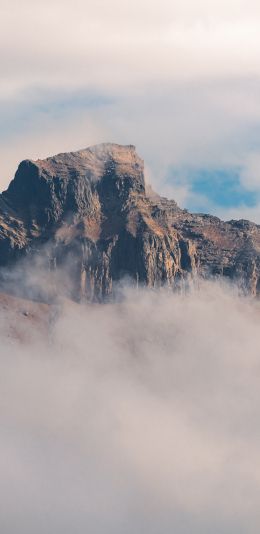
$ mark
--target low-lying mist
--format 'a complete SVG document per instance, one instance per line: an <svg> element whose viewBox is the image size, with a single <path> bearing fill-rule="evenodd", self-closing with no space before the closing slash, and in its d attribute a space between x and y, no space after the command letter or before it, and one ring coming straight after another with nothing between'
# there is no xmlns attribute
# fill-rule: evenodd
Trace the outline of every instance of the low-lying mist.
<svg viewBox="0 0 260 534"><path fill-rule="evenodd" d="M26 341L10 335L10 322L18 320L3 310L0 320L1 339L0 466L0 531L4 534L207 534L258 533L260 528L259 499L260 475L260 308L258 302L239 296L234 288L215 282L201 282L199 286L186 293L126 289L121 302L104 305L81 305L65 302L51 317L56 317L48 335L38 332L38 325L27 322L32 334Z"/></svg>

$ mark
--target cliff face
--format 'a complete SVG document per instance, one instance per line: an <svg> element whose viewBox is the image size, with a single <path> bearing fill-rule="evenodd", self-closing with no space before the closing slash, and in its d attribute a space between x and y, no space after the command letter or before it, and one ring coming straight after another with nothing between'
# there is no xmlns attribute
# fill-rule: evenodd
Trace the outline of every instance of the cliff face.
<svg viewBox="0 0 260 534"><path fill-rule="evenodd" d="M180 281L196 274L203 276L218 275L238 280L255 296L260 290L260 227L247 221L237 221L223 222L217 218L208 215L192 214L180 209L175 202L146 193L143 162L138 156L133 146L123 146L112 144L103 144L74 153L62 154L43 160L22 162L7 190L0 195L0 265L5 273L15 265L23 263L25 258L31 269L37 269L36 257L41 257L41 265L51 281L53 292L57 291L61 272L66 293L76 299L102 300L112 294L116 282L126 276L136 284L143 284L152 287L166 284L173 286Z"/></svg>

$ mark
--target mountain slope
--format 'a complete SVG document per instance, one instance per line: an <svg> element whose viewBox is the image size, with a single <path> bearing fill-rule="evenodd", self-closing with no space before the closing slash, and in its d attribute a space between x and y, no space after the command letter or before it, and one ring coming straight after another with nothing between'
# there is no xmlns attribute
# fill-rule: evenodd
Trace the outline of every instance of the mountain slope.
<svg viewBox="0 0 260 534"><path fill-rule="evenodd" d="M49 290L54 294L62 288L73 299L101 300L112 294L116 282L126 276L136 284L144 284L150 287L166 284L173 286L180 281L197 274L202 276L219 275L239 280L252 295L259 293L260 263L260 227L245 220L225 222L209 215L191 214L179 208L175 202L146 192L144 177L144 166L133 145L101 144L78 152L62 154L43 160L22 162L8 188L0 197L0 264L2 268L2 280L17 265L24 265L24 273L30 271L30 281L40 268L46 275L40 277L46 283L48 277Z"/></svg>

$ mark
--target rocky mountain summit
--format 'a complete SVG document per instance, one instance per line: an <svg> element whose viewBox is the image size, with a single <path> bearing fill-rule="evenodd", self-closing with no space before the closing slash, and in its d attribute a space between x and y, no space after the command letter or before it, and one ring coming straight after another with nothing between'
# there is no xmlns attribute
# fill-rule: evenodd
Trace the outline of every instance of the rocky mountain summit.
<svg viewBox="0 0 260 534"><path fill-rule="evenodd" d="M7 190L0 195L0 261L2 281L10 278L10 273L19 273L20 283L27 275L27 285L47 284L51 292L56 293L62 287L71 298L77 299L102 300L113 293L116 282L126 277L134 283L154 287L166 284L173 286L193 276L224 276L238 281L254 296L260 291L260 226L244 220L224 222L210 215L192 214L179 208L175 202L150 193L146 188L144 177L144 165L133 145L101 144L81 151L57 155L43 160L21 162L16 173Z"/></svg>

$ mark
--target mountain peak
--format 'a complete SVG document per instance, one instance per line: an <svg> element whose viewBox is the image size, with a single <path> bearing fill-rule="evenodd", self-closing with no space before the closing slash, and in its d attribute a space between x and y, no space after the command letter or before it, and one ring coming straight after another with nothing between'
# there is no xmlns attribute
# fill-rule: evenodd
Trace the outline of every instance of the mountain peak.
<svg viewBox="0 0 260 534"><path fill-rule="evenodd" d="M100 194L124 198L133 190L140 193L145 192L144 169L143 160L138 156L135 148L132 144L126 146L109 143L104 143L74 152L63 153L41 160L25 160L21 162L15 175L7 190L2 194L3 198L19 211L27 211L29 218L34 218L37 223L42 224L59 220L70 212L82 214L85 209L89 209L89 204L95 195L95 188Z"/></svg>
<svg viewBox="0 0 260 534"><path fill-rule="evenodd" d="M106 167L113 164L120 174L128 174L138 168L143 172L144 163L138 155L134 145L121 145L113 143L102 143L72 152L61 153L45 159L32 162L39 167L55 174L58 170L63 171L66 167L71 168L80 174L85 173L88 179L97 180L104 174Z"/></svg>
<svg viewBox="0 0 260 534"><path fill-rule="evenodd" d="M136 283L152 287L166 284L173 287L182 280L195 276L225 276L240 281L249 292L255 295L260 292L260 227L252 223L243 224L232 221L226 223L215 217L192 214L180 209L175 202L150 193L145 188L143 160L139 157L133 145L120 145L112 143L103 143L79 151L60 154L41 160L25 160L19 166L14 178L5 192L0 195L0 266L15 266L20 258L27 257L31 268L35 256L43 258L44 270L65 273L70 295L75 298L100 300L113 293L114 283L126 275Z"/></svg>

